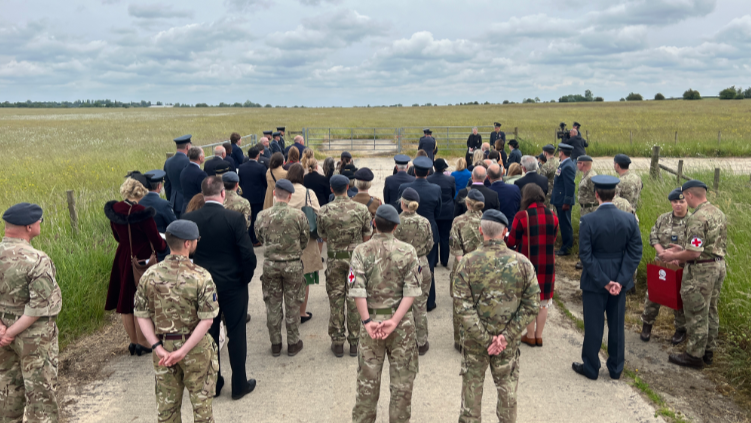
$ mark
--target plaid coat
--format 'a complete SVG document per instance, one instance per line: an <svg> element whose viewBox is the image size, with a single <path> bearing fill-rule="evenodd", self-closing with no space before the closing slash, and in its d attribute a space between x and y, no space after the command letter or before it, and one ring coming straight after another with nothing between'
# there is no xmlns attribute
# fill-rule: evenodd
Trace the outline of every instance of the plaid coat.
<svg viewBox="0 0 751 423"><path fill-rule="evenodd" d="M559 225L558 218L541 203L536 203L529 206L528 210L518 212L514 218L506 243L509 247L527 256L534 266L541 292L540 299L545 300L552 298L554 290L555 274L555 262L554 247ZM529 239L527 235L527 227L529 227Z"/></svg>

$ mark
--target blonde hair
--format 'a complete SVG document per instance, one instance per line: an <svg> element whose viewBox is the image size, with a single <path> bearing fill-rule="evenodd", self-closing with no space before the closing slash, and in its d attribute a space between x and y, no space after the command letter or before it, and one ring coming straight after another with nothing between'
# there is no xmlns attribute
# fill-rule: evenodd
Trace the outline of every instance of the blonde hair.
<svg viewBox="0 0 751 423"><path fill-rule="evenodd" d="M306 168L309 173L312 173L317 172L318 164L317 160L313 157L309 159L306 158L308 157L304 157L302 161L307 163L304 166L305 170ZM306 150L305 149L306 153L309 151L313 152L310 150Z"/></svg>
<svg viewBox="0 0 751 423"><path fill-rule="evenodd" d="M130 177L126 178L120 188L120 193L123 199L128 200L139 200L143 198L149 192L147 188L143 186L140 182Z"/></svg>
<svg viewBox="0 0 751 423"><path fill-rule="evenodd" d="M475 150L472 157L473 165L476 166L484 161L484 152L481 150Z"/></svg>
<svg viewBox="0 0 751 423"><path fill-rule="evenodd" d="M462 171L466 169L467 165L466 160L463 158L459 158L456 163L456 171Z"/></svg>
<svg viewBox="0 0 751 423"><path fill-rule="evenodd" d="M306 148L303 152L302 157L300 161L304 169L308 169L308 165L307 164L310 159L314 157L314 154L312 150L308 148Z"/></svg>
<svg viewBox="0 0 751 423"><path fill-rule="evenodd" d="M410 212L414 212L418 209L419 205L419 203L415 201L411 201L403 199L401 199L401 203L407 207L407 208Z"/></svg>
<svg viewBox="0 0 751 423"><path fill-rule="evenodd" d="M508 176L512 176L521 175L522 173L522 168L520 164L518 163L513 163L509 166L508 171Z"/></svg>
<svg viewBox="0 0 751 423"><path fill-rule="evenodd" d="M468 209L474 211L480 211L485 208L485 203L479 201L473 200L468 197L465 200Z"/></svg>
<svg viewBox="0 0 751 423"><path fill-rule="evenodd" d="M358 180L356 178L355 183L355 187L359 190L364 191L369 190L372 185L372 181L368 181Z"/></svg>

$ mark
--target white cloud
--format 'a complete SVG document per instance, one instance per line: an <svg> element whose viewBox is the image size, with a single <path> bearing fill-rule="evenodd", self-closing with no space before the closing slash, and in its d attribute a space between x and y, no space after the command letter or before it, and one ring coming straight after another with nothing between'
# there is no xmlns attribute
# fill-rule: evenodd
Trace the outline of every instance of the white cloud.
<svg viewBox="0 0 751 423"><path fill-rule="evenodd" d="M193 12L188 10L182 10L174 9L171 5L155 4L131 4L128 8L128 12L130 16L141 19L178 18L189 18L193 17Z"/></svg>
<svg viewBox="0 0 751 423"><path fill-rule="evenodd" d="M688 18L706 16L715 9L718 0L628 0L624 1L613 1L614 5L602 11L589 13L585 16L593 23L600 24L635 25L649 25L662 26L682 21Z"/></svg>

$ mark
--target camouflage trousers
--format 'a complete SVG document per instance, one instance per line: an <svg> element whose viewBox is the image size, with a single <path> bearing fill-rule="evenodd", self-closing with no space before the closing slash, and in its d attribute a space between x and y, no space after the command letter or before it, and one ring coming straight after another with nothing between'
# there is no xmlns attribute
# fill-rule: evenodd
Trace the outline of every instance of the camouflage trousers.
<svg viewBox="0 0 751 423"><path fill-rule="evenodd" d="M715 351L717 344L717 340L719 325L718 302L721 289L726 273L725 261L695 264L687 264L684 270L681 290L680 290L686 322L687 340L686 352L695 357L702 357L706 351Z"/></svg>
<svg viewBox="0 0 751 423"><path fill-rule="evenodd" d="M459 423L481 423L481 406L485 374L489 365L498 394L496 415L500 423L516 423L517 411L517 391L519 376L519 351L517 347L515 351L511 351L494 356L489 356L486 351L478 353L464 350L464 357L461 370L462 380L462 400Z"/></svg>
<svg viewBox="0 0 751 423"><path fill-rule="evenodd" d="M419 264L421 271L422 280L420 286L422 291L422 295L414 299L413 305L413 309L416 332L416 337L418 346L424 346L428 340L427 300L432 281L432 277L426 256L419 257Z"/></svg>
<svg viewBox="0 0 751 423"><path fill-rule="evenodd" d="M386 355L388 355L390 388L389 423L409 422L411 417L411 403L414 380L418 371L418 353L415 336L415 329L412 313L408 312L389 337L384 340L375 340L370 337L365 328L361 328L360 345L358 352L357 398L352 415L352 423L372 423L376 421L382 371ZM386 320L390 315L384 316L380 315L376 317Z"/></svg>
<svg viewBox="0 0 751 423"><path fill-rule="evenodd" d="M210 335L206 334L200 342L178 363L171 367L159 366L159 357L156 352L152 353L153 365L155 372L155 388L158 416L158 423L181 423L181 410L184 389L187 388L193 409L194 422L199 423L214 423L212 403L216 390L217 375L219 370L218 349ZM186 342L182 340L164 340L163 346L169 353L178 349Z"/></svg>
<svg viewBox="0 0 751 423"><path fill-rule="evenodd" d="M458 345L462 345L460 333L461 322L456 313L455 308L452 303L452 317L454 340L454 344ZM455 258L450 275L449 287L450 289L450 296L453 300L454 281L454 277L460 261Z"/></svg>
<svg viewBox="0 0 751 423"><path fill-rule="evenodd" d="M37 422L54 423L59 420L58 404L56 397L58 369L58 330L54 318L42 317L17 336L9 346L0 348L0 422L6 423ZM5 313L0 315L3 324L10 327L20 316Z"/></svg>
<svg viewBox="0 0 751 423"><path fill-rule="evenodd" d="M351 345L357 345L361 323L360 316L355 304L354 298L348 297L349 284L347 282L350 266L348 259L333 259L329 258L327 261L327 267L325 272L326 280L326 288L330 304L330 315L328 331L333 343L341 346L346 338ZM345 331L345 307L346 309L346 323L348 334Z"/></svg>
<svg viewBox="0 0 751 423"><path fill-rule="evenodd" d="M267 313L267 325L271 344L282 344L281 326L282 320L286 321L287 345L294 345L298 343L299 337L300 313L299 309L304 299L304 289L303 266L301 261L280 262L265 260L263 266L263 272L261 279L263 297ZM284 302L284 314L281 308Z"/></svg>
<svg viewBox="0 0 751 423"><path fill-rule="evenodd" d="M647 291L645 302L644 309L641 318L644 324L653 325L660 311L661 305L653 302L649 300L648 292ZM676 331L685 331L686 321L683 310L673 310L674 314L674 323Z"/></svg>

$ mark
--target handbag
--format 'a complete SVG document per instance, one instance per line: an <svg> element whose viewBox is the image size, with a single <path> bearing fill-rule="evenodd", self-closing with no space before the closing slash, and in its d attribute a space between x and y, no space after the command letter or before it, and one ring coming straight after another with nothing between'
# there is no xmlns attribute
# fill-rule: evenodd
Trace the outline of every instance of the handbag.
<svg viewBox="0 0 751 423"><path fill-rule="evenodd" d="M129 221L128 224L128 232L130 249L131 257L131 262L134 278L134 282L136 287L138 287L141 278L148 268L156 264L157 262L157 257L154 249L153 244L149 243L151 247L152 253L148 261L143 264L142 265L140 260L134 255L133 250L131 228ZM129 210L128 215L129 217L132 209L132 204Z"/></svg>
<svg viewBox="0 0 751 423"><path fill-rule="evenodd" d="M308 220L310 233L310 237L315 239L319 238L317 230L317 221L316 223L317 216L315 211L312 207L307 205L310 201L309 189L306 189L306 205L301 208L301 210L305 215Z"/></svg>

